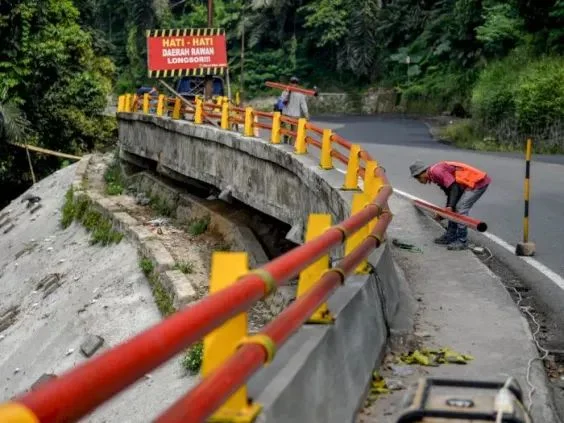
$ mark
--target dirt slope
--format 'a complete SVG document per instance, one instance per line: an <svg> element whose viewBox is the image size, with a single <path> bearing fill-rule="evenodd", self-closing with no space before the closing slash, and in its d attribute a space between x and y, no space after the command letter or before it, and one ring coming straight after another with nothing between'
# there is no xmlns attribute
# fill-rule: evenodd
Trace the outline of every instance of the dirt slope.
<svg viewBox="0 0 564 423"><path fill-rule="evenodd" d="M41 208L32 214L20 196L0 213L0 254L0 402L5 401L29 388L44 373L60 374L86 360L80 351L80 346L88 335L100 335L105 341L98 354L159 321L161 317L154 303L148 284L138 265L137 250L124 239L120 244L106 247L90 245L88 233L75 222L64 231L60 225L60 211L65 195L74 177L75 165L54 174L37 184L27 192L41 197ZM177 359L171 361L84 420L90 422L140 422L149 421L195 382L194 378L186 376ZM3 315L15 316L11 325L3 331L1 322ZM38 287L49 278L53 283Z"/></svg>

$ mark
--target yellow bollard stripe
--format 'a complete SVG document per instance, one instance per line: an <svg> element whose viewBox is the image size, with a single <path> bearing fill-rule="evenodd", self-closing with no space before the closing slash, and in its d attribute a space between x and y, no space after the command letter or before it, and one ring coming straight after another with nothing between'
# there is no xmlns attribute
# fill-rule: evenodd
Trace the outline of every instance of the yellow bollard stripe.
<svg viewBox="0 0 564 423"><path fill-rule="evenodd" d="M269 364L273 361L277 351L276 345L274 341L268 335L264 334L256 334L244 338L239 341L237 348L247 344L256 344L261 345L264 349L267 355L266 359L265 364Z"/></svg>
<svg viewBox="0 0 564 423"><path fill-rule="evenodd" d="M4 404L0 404L0 422L5 423L40 423L39 419L26 407L21 404L13 402L9 402Z"/></svg>
<svg viewBox="0 0 564 423"><path fill-rule="evenodd" d="M253 274L259 276L265 284L265 294L263 299L274 293L277 289L277 285L276 281L272 275L264 269L260 268L259 269L255 269L249 272L247 275Z"/></svg>

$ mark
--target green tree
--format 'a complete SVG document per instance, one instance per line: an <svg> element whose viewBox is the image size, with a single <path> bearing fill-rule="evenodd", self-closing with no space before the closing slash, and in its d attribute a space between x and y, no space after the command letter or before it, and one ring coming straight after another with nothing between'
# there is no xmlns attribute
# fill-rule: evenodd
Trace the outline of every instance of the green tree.
<svg viewBox="0 0 564 423"><path fill-rule="evenodd" d="M51 149L77 153L107 144L111 139L116 124L101 115L107 104L107 96L111 90L111 77L114 71L113 64L106 58L97 56L93 49L92 36L80 28L78 23L79 13L70 0L0 0L0 8L3 18L0 22L0 58L0 89L11 102L18 105L29 121L31 130L29 141ZM27 164L23 165L18 158L20 153L10 148L2 155L3 169L2 184L15 179L26 181ZM41 177L59 167L59 159L34 156L37 176Z"/></svg>

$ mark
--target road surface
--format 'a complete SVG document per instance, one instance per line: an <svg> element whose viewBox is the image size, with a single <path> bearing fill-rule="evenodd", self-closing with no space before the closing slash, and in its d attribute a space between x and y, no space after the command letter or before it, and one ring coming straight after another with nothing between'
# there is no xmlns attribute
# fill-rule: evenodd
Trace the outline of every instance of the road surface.
<svg viewBox="0 0 564 423"><path fill-rule="evenodd" d="M325 127L329 127L352 142L359 143L385 168L393 187L439 205L444 205L445 197L441 190L433 185L422 185L410 177L408 165L418 158L429 164L443 160L463 161L489 172L493 181L489 189L473 208L472 214L488 223L489 231L512 245L520 241L522 236L524 159L522 155L509 153L485 153L463 150L439 143L430 136L427 126L419 121L398 117L361 116L357 117L314 118ZM558 274L564 277L564 169L564 156L538 156L533 158L531 173L530 237L537 247L536 259Z"/></svg>

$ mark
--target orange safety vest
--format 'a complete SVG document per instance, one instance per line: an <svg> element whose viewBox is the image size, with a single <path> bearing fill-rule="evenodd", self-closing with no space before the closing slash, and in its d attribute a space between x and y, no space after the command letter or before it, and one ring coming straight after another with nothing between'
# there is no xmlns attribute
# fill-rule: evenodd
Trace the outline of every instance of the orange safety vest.
<svg viewBox="0 0 564 423"><path fill-rule="evenodd" d="M455 178L456 182L463 186L473 190L478 183L487 177L487 173L480 170L469 165L463 163L446 161L447 164L456 168L455 173Z"/></svg>

